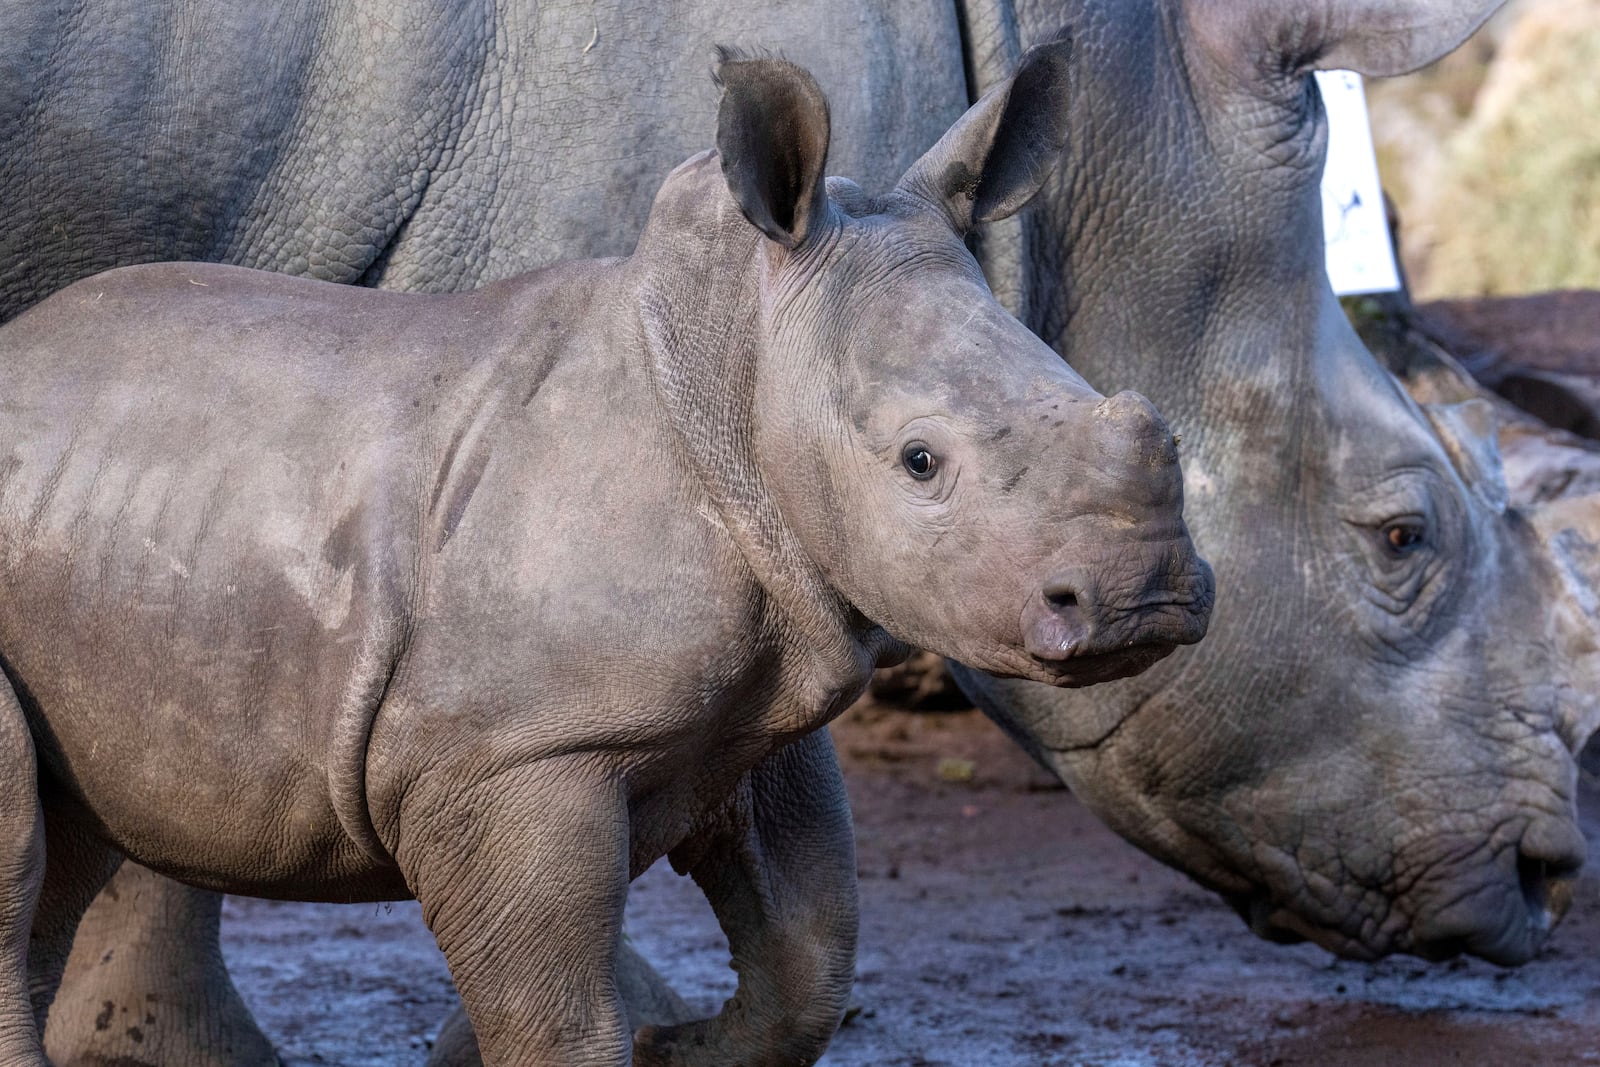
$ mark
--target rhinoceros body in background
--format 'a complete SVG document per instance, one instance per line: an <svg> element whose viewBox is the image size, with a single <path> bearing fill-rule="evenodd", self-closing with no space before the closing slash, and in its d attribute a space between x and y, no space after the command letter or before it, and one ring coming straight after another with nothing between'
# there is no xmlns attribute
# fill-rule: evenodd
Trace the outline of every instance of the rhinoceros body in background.
<svg viewBox="0 0 1600 1067"><path fill-rule="evenodd" d="M1183 527L1176 442L1151 406L1130 393L1104 400L995 301L962 238L973 223L1008 216L1036 192L1060 154L1069 45L1059 40L1034 50L883 197L826 177L828 106L808 74L783 60L724 58L717 144L670 174L631 258L563 264L466 294L406 296L209 264L137 265L78 282L0 328L0 363L7 367L0 487L0 739L0 1062L44 1067L43 1022L79 917L122 856L211 889L304 899L381 900L415 894L450 965L488 1062L499 1064L806 1064L818 1058L840 1021L854 977L855 867L844 788L821 728L913 642L999 672L1070 686L1123 676L1204 635L1212 584ZM666 854L703 884L745 967L736 1008L698 1027L653 1029L634 1053L613 975L628 881Z"/></svg>
<svg viewBox="0 0 1600 1067"><path fill-rule="evenodd" d="M685 3L624 16L616 5L502 3L481 13L406 5L378 19L288 10L247 47L229 25L185 22L175 38L210 58L177 76L185 48L157 49L145 21L110 3L77 22L22 3L6 22L30 28L0 42L9 91L27 125L1 129L0 288L14 310L86 270L142 258L198 255L383 285L445 289L560 255L607 252L644 206L594 161L623 159L654 176L700 141L683 131L709 94L695 52L720 39L768 44L816 67L825 85L857 85L834 118L847 143L872 150L846 167L879 189L959 110L968 88L998 78L1024 41L1072 23L1080 39L1066 166L1026 214L983 235L993 285L1096 385L1140 387L1172 416L1191 459L1189 516L1223 583L1211 639L1147 677L1065 703L1049 691L972 682L992 714L1138 845L1228 894L1265 934L1305 933L1347 953L1482 951L1504 960L1524 958L1577 855L1569 750L1590 728L1573 701L1577 664L1553 661L1548 560L1514 515L1497 513L1492 459L1467 410L1422 413L1392 388L1339 319L1322 275L1315 185L1323 138L1306 66L1344 64L1386 74L1446 50L1496 5L1490 0L1338 0L1270 5L1219 0L965 0L961 3L729 5ZM103 1001L225 992L210 935L217 902L144 883L90 917L83 958L74 1036L103 1055L141 1055L117 1030L92 1030ZM1437 508L1432 528L1393 524L1398 549L1419 549L1428 598L1404 608L1412 584L1388 560L1374 494L1406 453L1418 462L1414 504ZM169 1019L203 1048L214 1013ZM606 107L571 108L577 84L611 93ZM1444 797L1427 776L1436 765L1456 775L1462 791ZM129 73L118 83L96 50L115 49ZM471 73L462 83L436 74L450 56Z"/></svg>

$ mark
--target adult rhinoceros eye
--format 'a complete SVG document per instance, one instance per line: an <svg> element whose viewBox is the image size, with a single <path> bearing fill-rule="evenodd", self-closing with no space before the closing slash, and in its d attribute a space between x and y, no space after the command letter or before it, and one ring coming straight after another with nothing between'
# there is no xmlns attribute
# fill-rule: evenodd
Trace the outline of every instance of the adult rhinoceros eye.
<svg viewBox="0 0 1600 1067"><path fill-rule="evenodd" d="M1380 531L1387 550L1396 557L1403 557L1413 552L1424 544L1426 539L1426 527L1419 519L1399 519L1385 524Z"/></svg>
<svg viewBox="0 0 1600 1067"><path fill-rule="evenodd" d="M902 452L901 461L908 473L918 480L927 480L933 477L938 467L938 461L925 445L919 442L914 442L905 446Z"/></svg>

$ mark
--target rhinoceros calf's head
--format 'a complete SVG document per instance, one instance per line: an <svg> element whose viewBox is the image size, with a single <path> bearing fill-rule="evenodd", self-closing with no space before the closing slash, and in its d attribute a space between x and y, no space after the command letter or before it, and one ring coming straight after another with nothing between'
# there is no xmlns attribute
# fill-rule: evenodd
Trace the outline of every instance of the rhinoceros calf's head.
<svg viewBox="0 0 1600 1067"><path fill-rule="evenodd" d="M1155 408L1134 393L1102 397L997 303L962 238L975 222L1013 214L1044 182L1061 151L1069 46L1062 39L1029 52L1015 74L977 104L886 195L873 197L845 179L822 179L829 135L826 103L807 73L783 61L726 56L717 71L724 91L716 152L679 167L659 196L638 257L663 277L663 307L651 312L660 348L698 349L702 358L673 372L700 384L676 389L673 407L733 384L726 421L746 426L703 460L709 482L775 509L753 525L781 526L795 558L815 567L832 593L893 637L996 672L1062 685L1083 685L1133 673L1204 634L1212 598L1210 568L1196 555L1184 524L1177 443ZM701 308L749 302L728 334L701 337L682 320ZM746 253L733 270L697 245L695 233L727 234ZM717 347L746 354L721 364ZM693 277L671 277L671 270L691 264Z"/></svg>
<svg viewBox="0 0 1600 1067"><path fill-rule="evenodd" d="M1096 385L1139 388L1159 404L1184 440L1188 519L1223 593L1207 640L1138 677L1080 695L965 676L980 703L1127 838L1225 894L1264 937L1309 938L1347 955L1476 953L1507 964L1529 959L1562 912L1585 847L1574 816L1574 750L1590 727L1574 664L1564 656L1551 601L1562 593L1552 560L1500 486L1493 431L1474 409L1415 405L1358 342L1329 289L1322 262L1320 176L1327 131L1311 70L1329 65L1396 74L1451 49L1498 4L1491 1L1075 0L1081 54L1065 168L1037 203L1031 232L1036 327Z"/></svg>

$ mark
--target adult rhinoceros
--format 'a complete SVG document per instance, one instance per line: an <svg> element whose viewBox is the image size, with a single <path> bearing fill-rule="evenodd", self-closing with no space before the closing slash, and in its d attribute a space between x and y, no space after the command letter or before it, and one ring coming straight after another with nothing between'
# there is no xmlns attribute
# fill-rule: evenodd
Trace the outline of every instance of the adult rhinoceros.
<svg viewBox="0 0 1600 1067"><path fill-rule="evenodd" d="M841 143L872 148L837 164L882 189L1028 41L1072 23L1080 44L1067 163L1022 225L987 234L984 249L996 287L1100 388L1140 387L1170 413L1189 457L1190 520L1222 592L1210 639L1141 682L1066 704L968 679L992 713L1135 842L1241 902L1263 933L1303 932L1347 953L1480 951L1509 962L1531 953L1581 848L1572 815L1573 747L1585 732L1541 602L1553 592L1552 568L1515 514L1499 511L1491 446L1467 410L1422 412L1385 378L1342 323L1321 271L1316 184L1324 135L1310 69L1326 65L1390 74L1446 53L1498 5L1497 0L991 0L763 5L675 4L627 15L623 5L445 4L440 0L353 10L181 10L163 22L104 0L69 13L11 0L0 70L0 316L87 271L143 258L211 258L401 288L462 287L559 256L614 251L643 216L643 188L702 138L695 122L710 100L703 59L714 39L768 43L812 67L847 107L834 115ZM143 1044L92 1022L101 1009L224 989L213 940L216 900L161 888L124 872L119 906L90 912L69 1013L58 1006L52 1048L175 1062L227 1061L245 1039L216 1003L142 1027Z"/></svg>
<svg viewBox="0 0 1600 1067"><path fill-rule="evenodd" d="M1493 2L1278 3L1271 0L1216 0L1139 4L1086 0L1071 6L1082 42L1065 168L1028 223L1032 325L1093 382L1145 389L1183 435L1190 523L1218 569L1219 609L1205 650L1080 700L959 670L964 686L992 716L1126 838L1223 893L1262 936L1309 939L1359 958L1400 951L1436 958L1465 950L1508 965L1530 959L1564 909L1585 846L1573 816L1574 752L1592 727L1591 679L1568 653L1593 638L1550 610L1564 579L1525 515L1508 506L1486 404L1416 405L1360 344L1330 290L1323 269L1319 188L1327 131L1311 70L1343 67L1381 76L1412 69L1451 48L1499 5ZM1061 12L1024 5L1019 36L1027 41Z"/></svg>

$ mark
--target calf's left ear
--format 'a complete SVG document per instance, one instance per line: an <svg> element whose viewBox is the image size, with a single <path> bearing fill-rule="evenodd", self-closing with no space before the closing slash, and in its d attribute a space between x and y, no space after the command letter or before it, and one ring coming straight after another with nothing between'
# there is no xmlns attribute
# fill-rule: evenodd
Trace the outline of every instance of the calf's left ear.
<svg viewBox="0 0 1600 1067"><path fill-rule="evenodd" d="M985 94L901 179L899 185L944 205L958 232L965 234L974 224L1006 218L1021 209L1042 187L1059 162L1068 138L1068 84L1072 44L1065 30L1054 39L1026 51L1013 74Z"/></svg>
<svg viewBox="0 0 1600 1067"><path fill-rule="evenodd" d="M773 58L746 58L720 47L714 78L723 91L718 113L717 147L726 184L747 220L784 248L793 249L801 246L828 209L824 178L830 135L828 103L810 72L790 62Z"/></svg>
<svg viewBox="0 0 1600 1067"><path fill-rule="evenodd" d="M1508 505L1508 494L1498 442L1499 419L1491 404L1482 398L1453 404L1424 404L1423 410L1462 480L1479 500L1496 513L1503 512Z"/></svg>

